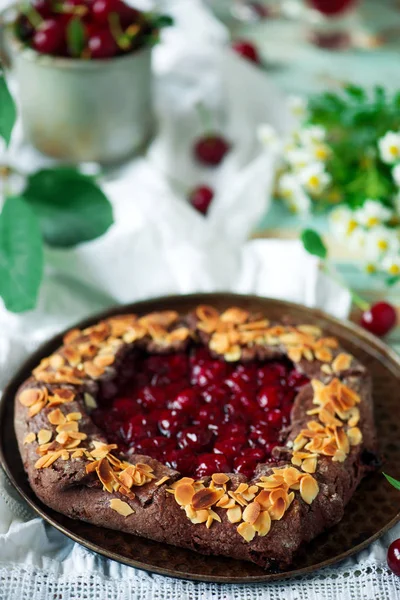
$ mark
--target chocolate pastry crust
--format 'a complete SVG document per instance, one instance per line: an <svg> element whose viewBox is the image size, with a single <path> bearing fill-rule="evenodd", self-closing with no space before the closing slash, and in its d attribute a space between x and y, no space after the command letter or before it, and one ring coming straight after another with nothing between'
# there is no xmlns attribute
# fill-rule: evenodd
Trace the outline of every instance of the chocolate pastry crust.
<svg viewBox="0 0 400 600"><path fill-rule="evenodd" d="M267 315L253 314L235 306L220 313L214 307L200 305L187 316L168 310L143 316L125 315L112 317L82 331L73 329L65 336L63 346L39 365L18 391L15 400L15 429L23 463L33 491L49 507L70 517L211 555L224 555L253 562L265 568L283 568L290 564L299 546L340 521L346 506L360 481L370 468L362 459L364 451L375 452L376 444L370 378L363 365L341 348L335 338L326 337L317 326L291 322L289 318L280 323L270 322ZM99 400L113 394L124 377L125 367L137 349L159 354L185 350L192 344L206 344L213 355L235 363L288 357L311 381L296 395L284 443L273 451L275 463L259 464L251 481L239 474L217 473L198 481L185 477L149 456L119 453L117 445L110 444L89 416Z"/></svg>

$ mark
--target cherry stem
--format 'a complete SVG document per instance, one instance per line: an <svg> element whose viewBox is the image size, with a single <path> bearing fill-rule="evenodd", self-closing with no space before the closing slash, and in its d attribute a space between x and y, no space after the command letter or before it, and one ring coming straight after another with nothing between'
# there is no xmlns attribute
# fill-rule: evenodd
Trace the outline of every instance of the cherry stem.
<svg viewBox="0 0 400 600"><path fill-rule="evenodd" d="M323 271L340 286L349 291L352 301L355 305L363 311L369 310L371 305L354 291L346 285L346 284L333 266L326 261L323 264Z"/></svg>
<svg viewBox="0 0 400 600"><path fill-rule="evenodd" d="M126 35L122 28L119 15L115 12L111 12L108 17L110 29L112 35L119 48L123 50L129 49L130 43L130 36Z"/></svg>
<svg viewBox="0 0 400 600"><path fill-rule="evenodd" d="M24 14L32 26L32 27L36 29L39 27L43 20L40 14L34 7L35 6L28 4L30 5L20 5L19 10L22 14Z"/></svg>
<svg viewBox="0 0 400 600"><path fill-rule="evenodd" d="M212 125L212 120L210 111L206 108L202 102L198 102L196 105L196 109L198 113L200 121L202 125L204 132L211 132L213 128Z"/></svg>

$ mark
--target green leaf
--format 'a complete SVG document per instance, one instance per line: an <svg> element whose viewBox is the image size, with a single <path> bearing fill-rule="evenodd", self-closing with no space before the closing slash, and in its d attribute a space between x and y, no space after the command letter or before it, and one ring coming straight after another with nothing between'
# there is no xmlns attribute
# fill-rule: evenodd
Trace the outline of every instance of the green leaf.
<svg viewBox="0 0 400 600"><path fill-rule="evenodd" d="M6 199L0 217L0 295L3 299L7 309L14 312L22 312L34 308L43 274L43 244L38 220L32 210L22 198L17 196Z"/></svg>
<svg viewBox="0 0 400 600"><path fill-rule="evenodd" d="M400 275L393 275L395 276L391 276L386 279L386 285L390 287L392 287L398 283L399 281L400 283Z"/></svg>
<svg viewBox="0 0 400 600"><path fill-rule="evenodd" d="M360 87L355 85L350 84L345 87L345 91L348 96L359 102L363 102L366 98L366 94L364 89Z"/></svg>
<svg viewBox="0 0 400 600"><path fill-rule="evenodd" d="M154 28L158 29L166 27L173 26L174 24L174 20L171 16L163 14L159 14L161 15L153 15L151 19L151 23Z"/></svg>
<svg viewBox="0 0 400 600"><path fill-rule="evenodd" d="M49 245L57 247L70 247L83 242L95 239L105 233L113 222L112 206L92 177L84 175L74 169L60 167L52 169L46 169L39 171L28 178L24 196L39 218L42 234L45 240Z"/></svg>
<svg viewBox="0 0 400 600"><path fill-rule="evenodd" d="M81 56L83 50L85 45L86 38L84 26L79 18L75 17L69 21L66 32L67 44L70 53L73 57L77 57Z"/></svg>
<svg viewBox="0 0 400 600"><path fill-rule="evenodd" d="M322 259L325 259L327 256L327 249L319 234L315 230L307 229L302 232L301 236L301 240L306 251L311 254L317 256Z"/></svg>
<svg viewBox="0 0 400 600"><path fill-rule="evenodd" d="M4 140L8 147L11 138L11 134L16 120L16 109L14 101L9 91L4 75L0 70L0 135Z"/></svg>
<svg viewBox="0 0 400 600"><path fill-rule="evenodd" d="M390 476L385 473L383 473L383 474L390 484L398 490L400 490L400 481L397 480Z"/></svg>

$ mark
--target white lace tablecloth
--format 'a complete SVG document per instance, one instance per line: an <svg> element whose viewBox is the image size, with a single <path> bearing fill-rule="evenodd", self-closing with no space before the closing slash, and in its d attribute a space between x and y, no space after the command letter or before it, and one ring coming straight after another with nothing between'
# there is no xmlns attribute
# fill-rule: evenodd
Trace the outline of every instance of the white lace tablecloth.
<svg viewBox="0 0 400 600"><path fill-rule="evenodd" d="M202 8L198 0L171 0L169 6L177 18L177 28L169 32L155 56L156 96L160 125L159 134L146 157L138 159L104 180L104 186L114 206L115 224L103 238L68 251L47 251L47 270L37 309L23 315L11 315L0 305L0 391L21 362L41 341L87 315L117 302L127 302L163 294L224 290L282 298L321 308L344 319L349 312L350 296L322 274L315 259L305 254L298 242L275 240L246 241L258 219L268 207L274 165L273 158L261 153L256 141L255 130L260 122L270 121L283 132L288 124L282 97L263 73L225 49L226 32ZM335 567L306 578L265 585L243 586L223 586L182 581L153 575L104 559L76 544L35 516L11 487L0 469L0 600L259 600L393 600L400 599L400 580L388 571L385 560L387 547L392 539L400 536L399 526L359 555ZM213 109L219 124L233 143L233 150L221 169L211 175L192 164L188 140L200 130L193 106L201 99ZM175 179L189 186L204 180L211 181L218 191L209 216L205 219L188 206L182 193L171 184ZM18 126L8 158L26 170L50 162L35 154L24 142Z"/></svg>

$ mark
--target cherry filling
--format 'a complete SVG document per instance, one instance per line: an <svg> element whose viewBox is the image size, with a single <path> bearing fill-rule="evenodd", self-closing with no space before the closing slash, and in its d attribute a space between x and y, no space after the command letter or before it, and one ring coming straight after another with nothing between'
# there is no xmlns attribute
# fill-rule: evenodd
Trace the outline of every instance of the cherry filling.
<svg viewBox="0 0 400 600"><path fill-rule="evenodd" d="M193 347L190 352L165 355L150 355L143 353L133 358L132 375L121 391L116 392L113 399L100 400L100 406L91 414L97 426L105 431L109 440L119 444L120 449L151 456L185 475L199 477L207 476L217 472L236 472L251 477L258 463L272 461L272 451L282 440L282 429L290 423L290 415L294 399L300 388L309 381L306 377L294 369L290 361L278 360L267 362L254 361L244 364L232 364L212 357L205 347Z"/></svg>

